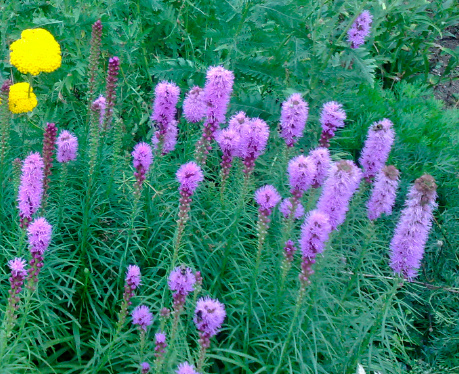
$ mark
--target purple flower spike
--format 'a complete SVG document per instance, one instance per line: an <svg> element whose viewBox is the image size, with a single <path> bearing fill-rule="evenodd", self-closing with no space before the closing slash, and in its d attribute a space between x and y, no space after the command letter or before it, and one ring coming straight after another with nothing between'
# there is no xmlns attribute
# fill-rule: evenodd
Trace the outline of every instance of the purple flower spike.
<svg viewBox="0 0 459 374"><path fill-rule="evenodd" d="M220 147L224 155L232 157L236 156L239 148L240 137L238 131L228 128L218 132L216 135L216 140Z"/></svg>
<svg viewBox="0 0 459 374"><path fill-rule="evenodd" d="M288 166L289 182L291 189L291 193L295 195L298 199L302 196L305 191L311 187L316 171L315 166L311 158L301 155L290 160Z"/></svg>
<svg viewBox="0 0 459 374"><path fill-rule="evenodd" d="M49 177L50 177L52 173L51 169L53 165L53 155L55 147L56 142L57 128L54 123L47 123L44 134L42 156L43 154L44 169L43 192L43 196L47 196L47 192L49 185L50 181Z"/></svg>
<svg viewBox="0 0 459 374"><path fill-rule="evenodd" d="M183 110L185 119L189 122L195 123L201 121L205 117L206 113L206 105L204 99L204 93L203 89L195 85L186 95L185 99L183 103Z"/></svg>
<svg viewBox="0 0 459 374"><path fill-rule="evenodd" d="M221 327L226 316L225 308L224 305L217 300L209 297L205 297L199 299L196 306L195 313L194 322L197 328L202 334L206 334L209 338L217 334Z"/></svg>
<svg viewBox="0 0 459 374"><path fill-rule="evenodd" d="M155 355L158 359L162 358L164 354L167 347L166 339L166 335L165 333L160 331L161 332L156 333L155 336Z"/></svg>
<svg viewBox="0 0 459 374"><path fill-rule="evenodd" d="M248 176L252 173L255 165L255 160L264 153L269 137L269 128L265 121L258 118L256 118L249 121L241 126L240 136L241 138L239 146L239 156L243 158L244 170L245 175Z"/></svg>
<svg viewBox="0 0 459 374"><path fill-rule="evenodd" d="M292 215L293 208L294 209L291 202L289 198L285 198L282 202L279 209L282 214L284 218L289 219ZM293 214L294 219L298 219L302 217L304 215L305 211L303 205L299 202L296 206L295 210L294 215Z"/></svg>
<svg viewBox="0 0 459 374"><path fill-rule="evenodd" d="M93 102L92 107L93 110L98 112L99 114L99 120L100 130L101 128L102 130L104 121L107 104L106 100L104 96L101 95Z"/></svg>
<svg viewBox="0 0 459 374"><path fill-rule="evenodd" d="M142 362L140 366L141 368L141 373L143 374L147 374L150 370L150 366L147 362L143 362L143 364Z"/></svg>
<svg viewBox="0 0 459 374"><path fill-rule="evenodd" d="M187 362L185 362L180 364L179 363L177 370L176 369L176 374L200 374L194 368L194 367Z"/></svg>
<svg viewBox="0 0 459 374"><path fill-rule="evenodd" d="M157 141L163 154L167 154L175 148L177 132L177 124L175 118L177 109L176 108L180 93L180 90L176 84L165 81L158 83L155 89L155 98L153 106L153 112L151 117L152 121L155 121L157 128L155 135Z"/></svg>
<svg viewBox="0 0 459 374"><path fill-rule="evenodd" d="M146 178L146 174L147 174L149 170L153 160L153 152L151 146L146 143L142 142L136 145L132 153L133 161L133 165L136 170L134 174L136 178L137 182L137 193L140 193L143 182Z"/></svg>
<svg viewBox="0 0 459 374"><path fill-rule="evenodd" d="M308 117L308 104L304 101L299 93L295 93L290 96L287 101L282 104L282 108L280 126L281 130L280 135L285 141L288 147L292 147L303 135L303 133Z"/></svg>
<svg viewBox="0 0 459 374"><path fill-rule="evenodd" d="M395 230L395 233L390 245L391 252L390 257L390 265L394 272L401 275L406 279L411 280L416 277L420 267L433 218L433 211L437 205L435 201L437 196L436 190L437 186L433 177L429 175L424 175L416 180L409 192L398 224Z"/></svg>
<svg viewBox="0 0 459 374"><path fill-rule="evenodd" d="M240 133L244 124L246 124L251 120L246 116L246 112L240 111L230 118L229 123L229 129L234 130Z"/></svg>
<svg viewBox="0 0 459 374"><path fill-rule="evenodd" d="M15 312L19 307L20 293L22 289L27 273L25 269L26 262L21 258L15 258L7 263L11 270L11 275L9 279L10 283L10 288L9 292L8 305L6 313L7 319L6 323L7 333L6 335L9 336L17 317Z"/></svg>
<svg viewBox="0 0 459 374"><path fill-rule="evenodd" d="M392 215L392 209L394 205L399 181L399 171L394 166L390 165L385 167L377 174L371 196L368 202L368 218L371 220L375 220L380 217L383 212L387 215Z"/></svg>
<svg viewBox="0 0 459 374"><path fill-rule="evenodd" d="M349 203L351 198L359 186L362 176L362 172L352 161L342 160L332 165L329 176L324 184L322 194L318 202L317 207L321 212L328 214L332 229L335 230L338 226L344 222L346 214L349 208Z"/></svg>
<svg viewBox="0 0 459 374"><path fill-rule="evenodd" d="M324 182L328 175L331 163L331 160L329 150L326 148L320 147L310 152L309 156L311 160L315 166L316 170L312 182L312 187L317 188L321 186Z"/></svg>
<svg viewBox="0 0 459 374"><path fill-rule="evenodd" d="M113 114L113 109L115 104L116 98L116 90L120 65L120 59L115 56L109 59L108 70L106 81L106 108L104 121L103 128L105 131L110 126Z"/></svg>
<svg viewBox="0 0 459 374"><path fill-rule="evenodd" d="M36 218L29 226L27 232L30 252L32 257L30 261L29 276L29 287L33 289L38 281L38 276L43 265L44 257L44 252L47 250L51 240L52 230L52 226L47 222L45 218Z"/></svg>
<svg viewBox="0 0 459 374"><path fill-rule="evenodd" d="M78 148L78 138L68 131L62 131L57 140L57 160L61 163L65 163L76 160L76 156Z"/></svg>
<svg viewBox="0 0 459 374"><path fill-rule="evenodd" d="M26 262L24 259L20 258L15 258L12 260L8 261L8 265L10 268L11 272L11 276L15 278L21 278L24 280L27 274L27 271L25 270Z"/></svg>
<svg viewBox="0 0 459 374"><path fill-rule="evenodd" d="M196 282L195 276L190 268L183 266L179 266L174 269L171 273L169 277L168 283L169 289L185 296L194 290L194 285Z"/></svg>
<svg viewBox="0 0 459 374"><path fill-rule="evenodd" d="M225 116L233 88L234 80L234 73L225 69L221 66L209 68L206 79L206 83L204 89L204 99L207 107L206 118L201 139L198 141L196 149L196 158L199 162L204 164L206 160L208 152L212 149L211 143L215 136L215 132L218 130L220 123L225 122Z"/></svg>
<svg viewBox="0 0 459 374"><path fill-rule="evenodd" d="M319 210L314 210L309 213L302 227L302 231L300 241L300 246L302 253L302 257L301 272L299 276L302 289L305 289L310 283L309 277L315 272L312 268L315 262L316 255L323 252L330 233L332 229L329 220L329 216Z"/></svg>
<svg viewBox="0 0 459 374"><path fill-rule="evenodd" d="M360 14L354 22L352 26L348 31L348 40L351 46L351 48L356 49L365 43L365 38L369 35L371 28L373 17L369 11L365 10Z"/></svg>
<svg viewBox="0 0 459 374"><path fill-rule="evenodd" d="M385 164L388 158L394 139L395 134L393 129L393 125L391 121L387 119L383 119L382 121L375 123L370 127L366 141L359 161L364 169L364 176L367 181L370 182L382 168Z"/></svg>
<svg viewBox="0 0 459 374"><path fill-rule="evenodd" d="M180 190L185 192L191 196L195 191L198 185L204 178L201 168L194 162L192 161L181 166L178 170L176 174L177 179L180 184Z"/></svg>
<svg viewBox="0 0 459 374"><path fill-rule="evenodd" d="M140 305L135 308L132 313L132 322L133 324L138 326L141 331L146 332L148 327L152 324L153 320L153 316L148 307L144 305Z"/></svg>
<svg viewBox="0 0 459 374"><path fill-rule="evenodd" d="M255 200L259 205L261 211L270 212L266 215L269 215L271 211L280 201L281 197L275 188L271 185L265 185L257 190L255 193Z"/></svg>
<svg viewBox="0 0 459 374"><path fill-rule="evenodd" d="M40 208L43 194L44 164L43 160L39 153L31 153L24 161L21 171L20 183L18 195L19 209L21 221L21 227L27 227L32 215Z"/></svg>
<svg viewBox="0 0 459 374"><path fill-rule="evenodd" d="M141 278L141 274L140 269L138 266L134 265L129 265L126 274L126 279L125 277L126 284L129 288L131 290L135 290L140 284Z"/></svg>
<svg viewBox="0 0 459 374"><path fill-rule="evenodd" d="M342 108L342 104L332 101L324 104L321 114L320 120L322 127L322 134L320 140L321 146L325 148L329 148L329 141L335 134L336 128L344 127L344 121L346 118L346 114Z"/></svg>
<svg viewBox="0 0 459 374"><path fill-rule="evenodd" d="M120 330L124 324L128 313L128 308L131 303L131 299L134 295L134 291L140 286L141 280L141 272L139 267L135 265L129 265L126 274L124 290L123 299L120 312L119 314L119 318L118 322L117 329Z"/></svg>

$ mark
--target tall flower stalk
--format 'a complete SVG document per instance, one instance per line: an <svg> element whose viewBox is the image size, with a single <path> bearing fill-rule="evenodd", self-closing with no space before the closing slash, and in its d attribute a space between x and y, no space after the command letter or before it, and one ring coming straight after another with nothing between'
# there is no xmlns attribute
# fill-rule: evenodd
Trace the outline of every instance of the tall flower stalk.
<svg viewBox="0 0 459 374"><path fill-rule="evenodd" d="M50 177L52 173L51 169L53 165L53 155L56 143L57 129L56 125L53 123L47 123L44 134L43 146L42 157L43 155L44 167L43 192L43 198L42 205L43 209L46 208L46 204L48 196L48 190L50 181Z"/></svg>
<svg viewBox="0 0 459 374"><path fill-rule="evenodd" d="M118 77L120 66L120 59L115 56L109 59L108 71L106 81L106 93L105 97L106 101L106 107L103 128L105 132L111 125L113 114L113 109L115 105L116 99L116 92Z"/></svg>
<svg viewBox="0 0 459 374"><path fill-rule="evenodd" d="M390 265L394 272L409 280L414 279L417 275L420 267L433 218L433 210L437 207L436 200L437 195L436 190L437 186L433 177L427 174L416 180L409 192L400 219L396 228L394 236L390 244Z"/></svg>
<svg viewBox="0 0 459 374"><path fill-rule="evenodd" d="M371 26L373 19L373 17L369 11L365 10L357 17L350 28L347 33L348 37L348 41L352 49L356 49L365 43L365 38L370 34Z"/></svg>
<svg viewBox="0 0 459 374"><path fill-rule="evenodd" d="M146 335L148 328L153 322L153 316L148 307L144 305L139 305L133 310L132 315L132 321L133 325L137 326L139 331L140 349L140 358L142 362L143 360L144 352L146 340Z"/></svg>
<svg viewBox="0 0 459 374"><path fill-rule="evenodd" d="M92 31L90 45L90 49L89 64L88 68L89 72L88 95L88 104L90 109L94 99L94 95L97 71L99 66L100 56L101 39L103 26L102 25L101 20L97 20L92 26Z"/></svg>
<svg viewBox="0 0 459 374"><path fill-rule="evenodd" d="M371 196L367 204L368 210L368 218L371 220L375 220L381 216L381 214L391 215L394 204L395 204L396 194L399 182L399 171L392 165L383 168L376 176Z"/></svg>
<svg viewBox="0 0 459 374"><path fill-rule="evenodd" d="M307 103L304 101L299 93L294 93L286 101L282 103L282 107L280 125L280 135L285 141L287 147L293 147L303 135L304 129L307 121L309 108Z"/></svg>
<svg viewBox="0 0 459 374"><path fill-rule="evenodd" d="M52 230L52 226L47 222L45 218L36 218L29 226L27 230L29 249L31 255L31 259L29 263L29 271L27 287L32 290L35 290L39 279L39 274L44 264L44 255L46 250L47 250L51 240Z"/></svg>
<svg viewBox="0 0 459 374"><path fill-rule="evenodd" d="M179 168L176 174L177 179L180 184L179 189L180 193L179 210L176 235L174 245L174 250L172 262L172 268L174 267L177 261L179 248L186 224L189 218L189 212L191 208L191 198L199 184L204 178L201 168L194 162L188 162Z"/></svg>
<svg viewBox="0 0 459 374"><path fill-rule="evenodd" d="M342 104L332 101L333 102L328 102L323 105L323 108L321 113L320 120L322 127L322 133L320 139L321 147L329 148L330 144L329 142L331 138L333 138L338 127L339 128L344 127L344 121L346 118L346 113L342 108Z"/></svg>
<svg viewBox="0 0 459 374"><path fill-rule="evenodd" d="M136 195L140 196L142 189L143 183L149 170L153 160L153 152L151 147L148 143L141 142L136 145L132 153L133 161L133 165L136 170L134 174L136 179Z"/></svg>
<svg viewBox="0 0 459 374"><path fill-rule="evenodd" d="M198 299L195 311L194 322L199 332L199 341L198 341L200 348L197 366L197 371L201 372L204 364L207 350L210 346L210 339L217 334L220 330L226 316L225 306L217 300L208 297Z"/></svg>
<svg viewBox="0 0 459 374"><path fill-rule="evenodd" d="M219 145L222 152L221 166L220 175L221 181L220 192L222 196L225 190L226 185L230 172L232 166L233 158L238 154L240 139L239 133L231 128L227 128L219 132L216 136L216 140Z"/></svg>
<svg viewBox="0 0 459 374"><path fill-rule="evenodd" d="M198 163L203 165L206 163L207 155L212 148L211 144L215 137L215 134L221 123L225 122L225 117L231 94L233 89L234 77L234 73L220 66L209 68L206 78L206 83L204 89L204 100L207 108L206 117L203 127L203 133L196 145L195 157Z"/></svg>
<svg viewBox="0 0 459 374"><path fill-rule="evenodd" d="M193 86L190 90L186 95L185 99L183 103L183 113L185 118L188 122L195 123L199 122L205 117L206 113L206 104L204 98L204 90L197 86Z"/></svg>
<svg viewBox="0 0 459 374"><path fill-rule="evenodd" d="M123 299L121 306L119 314L115 337L120 333L123 326L126 320L128 313L128 307L132 304L131 300L134 295L135 290L140 286L141 280L141 272L139 267L135 265L129 265L127 269L124 288Z"/></svg>
<svg viewBox="0 0 459 374"><path fill-rule="evenodd" d="M319 147L309 152L309 157L315 167L315 173L312 180L312 188L319 188L323 184L327 177L330 169L331 163L331 159L330 154L328 148Z"/></svg>
<svg viewBox="0 0 459 374"><path fill-rule="evenodd" d="M366 141L359 160L364 169L364 177L368 183L371 183L373 179L384 166L388 158L394 139L395 134L393 129L393 125L391 121L387 119L382 119L384 120L375 123L370 127Z"/></svg>

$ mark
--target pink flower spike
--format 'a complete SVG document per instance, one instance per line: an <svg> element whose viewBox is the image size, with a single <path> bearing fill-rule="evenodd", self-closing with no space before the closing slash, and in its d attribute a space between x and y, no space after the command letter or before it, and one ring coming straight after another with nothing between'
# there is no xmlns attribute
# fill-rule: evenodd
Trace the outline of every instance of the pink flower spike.
<svg viewBox="0 0 459 374"><path fill-rule="evenodd" d="M383 168L376 176L371 196L367 204L368 210L368 218L371 220L375 220L380 217L383 212L387 215L391 215L393 206L395 202L397 189L399 182L399 171L394 166L390 165Z"/></svg>
<svg viewBox="0 0 459 374"><path fill-rule="evenodd" d="M255 200L259 205L262 210L270 211L273 208L281 201L281 197L275 188L271 185L265 185L257 190L255 193Z"/></svg>
<svg viewBox="0 0 459 374"><path fill-rule="evenodd" d="M224 305L217 300L209 297L205 297L198 300L195 311L194 323L196 324L197 329L203 333L205 333L210 337L216 335L219 331L221 327L226 316L225 308Z"/></svg>
<svg viewBox="0 0 459 374"><path fill-rule="evenodd" d="M185 362L180 364L179 363L177 370L176 369L176 374L200 374L194 368L194 367L187 362Z"/></svg>
<svg viewBox="0 0 459 374"><path fill-rule="evenodd" d="M77 137L65 129L64 131L62 131L57 140L57 161L61 163L65 163L76 160L76 158L78 147L78 141Z"/></svg>
<svg viewBox="0 0 459 374"><path fill-rule="evenodd" d="M203 89L197 86L193 86L190 90L186 95L185 99L183 103L183 110L185 119L189 122L195 123L201 121L205 117L206 113L206 107L204 99L204 93Z"/></svg>
<svg viewBox="0 0 459 374"><path fill-rule="evenodd" d="M299 93L293 93L282 105L280 128L281 130L280 135L285 141L287 146L291 147L302 137L308 116L308 104L304 101Z"/></svg>
<svg viewBox="0 0 459 374"><path fill-rule="evenodd" d="M301 155L290 160L288 166L289 182L291 189L291 193L298 191L299 193L303 193L311 187L316 171L315 166L311 158Z"/></svg>
<svg viewBox="0 0 459 374"><path fill-rule="evenodd" d="M194 162L192 161L182 165L178 170L176 174L176 177L180 184L180 190L183 190L189 193L190 195L194 193L198 185L204 178L201 168Z"/></svg>
<svg viewBox="0 0 459 374"><path fill-rule="evenodd" d="M138 325L139 329L144 331L145 332L146 332L148 327L152 324L153 320L153 316L148 307L144 305L140 305L135 308L132 313L132 322L134 325Z"/></svg>

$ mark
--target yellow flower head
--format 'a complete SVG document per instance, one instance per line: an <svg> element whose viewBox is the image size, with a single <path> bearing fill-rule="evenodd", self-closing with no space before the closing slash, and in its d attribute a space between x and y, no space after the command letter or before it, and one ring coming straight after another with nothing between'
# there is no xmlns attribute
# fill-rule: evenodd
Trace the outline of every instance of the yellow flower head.
<svg viewBox="0 0 459 374"><path fill-rule="evenodd" d="M23 113L32 111L37 105L37 100L36 96L33 92L33 90L27 82L22 82L10 86L9 95L9 110L13 113Z"/></svg>
<svg viewBox="0 0 459 374"><path fill-rule="evenodd" d="M39 28L37 29L26 29L21 34L21 38L10 45L10 58L11 64L17 68L21 73L25 74L29 73L33 75L37 75L41 72L52 72L61 66L61 51L60 46L56 41L51 33L43 29Z"/></svg>

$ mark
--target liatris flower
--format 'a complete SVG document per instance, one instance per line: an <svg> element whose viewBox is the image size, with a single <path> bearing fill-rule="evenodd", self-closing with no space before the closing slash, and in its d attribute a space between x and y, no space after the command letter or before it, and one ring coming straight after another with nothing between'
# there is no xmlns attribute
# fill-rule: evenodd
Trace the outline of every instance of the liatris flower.
<svg viewBox="0 0 459 374"><path fill-rule="evenodd" d="M42 152L44 164L44 172L43 189L44 203L45 205L45 200L47 196L47 192L49 185L49 178L52 173L51 170L53 163L52 164L54 150L56 141L57 129L56 125L53 123L47 123L44 135L43 146L43 150Z"/></svg>
<svg viewBox="0 0 459 374"><path fill-rule="evenodd" d="M273 208L281 201L281 197L275 188L271 185L265 185L257 190L255 193L255 199L259 206L259 213L257 229L258 234L259 238L259 251L261 256L261 249L265 240L270 221L269 215L270 216Z"/></svg>
<svg viewBox="0 0 459 374"><path fill-rule="evenodd" d="M289 219L293 217L294 219L298 219L302 217L304 215L305 211L303 205L300 203L297 204L295 210L289 198L285 198L282 202L279 208L280 212L281 212L285 219Z"/></svg>
<svg viewBox="0 0 459 374"><path fill-rule="evenodd" d="M206 350L210 347L210 338L218 333L226 316L225 308L224 305L217 300L208 297L198 299L195 311L194 322L197 328L200 332L199 344L201 348L197 368L200 370L205 359Z"/></svg>
<svg viewBox="0 0 459 374"><path fill-rule="evenodd" d="M140 366L141 368L141 373L143 374L147 374L150 370L150 366L147 362L143 362L143 364L142 362Z"/></svg>
<svg viewBox="0 0 459 374"><path fill-rule="evenodd" d="M76 155L78 148L78 138L68 131L62 131L57 140L57 161L61 163L66 163L70 161L76 160Z"/></svg>
<svg viewBox="0 0 459 374"><path fill-rule="evenodd" d="M371 220L376 220L383 212L387 215L391 215L396 196L396 192L399 182L399 171L394 166L390 165L385 167L377 174L371 196L368 202L368 218Z"/></svg>
<svg viewBox="0 0 459 374"><path fill-rule="evenodd" d="M106 110L107 103L105 97L101 95L93 102L92 106L92 110L98 113L99 113L99 125L102 130L103 126Z"/></svg>
<svg viewBox="0 0 459 374"><path fill-rule="evenodd" d="M351 45L351 48L356 49L365 43L365 38L369 35L373 18L372 14L367 10L365 10L357 17L352 26L348 31L348 40Z"/></svg>
<svg viewBox="0 0 459 374"><path fill-rule="evenodd" d="M302 254L302 261L300 277L301 288L304 289L310 282L309 278L314 272L311 268L315 262L315 258L318 253L322 253L325 248L325 244L332 229L329 220L329 216L319 210L312 210L309 214L302 227L302 231L300 241L300 246Z"/></svg>
<svg viewBox="0 0 459 374"><path fill-rule="evenodd" d="M18 198L21 223L21 227L27 227L32 215L40 208L43 192L43 181L44 175L43 171L44 165L43 160L39 153L31 153L24 161L22 168L22 174L21 174Z"/></svg>
<svg viewBox="0 0 459 374"><path fill-rule="evenodd" d="M142 142L136 145L132 153L133 161L133 165L136 170L134 174L136 178L137 182L137 193L140 193L142 186L143 182L146 178L146 175L148 172L152 163L153 158L153 154L151 146L146 143Z"/></svg>
<svg viewBox="0 0 459 374"><path fill-rule="evenodd" d="M15 258L9 261L8 265L11 271L11 275L9 279L10 283L10 287L9 294L7 311L6 313L7 317L6 328L7 332L6 334L8 338L10 334L16 319L15 313L18 308L18 303L20 299L18 294L21 292L27 272L25 269L26 262L21 258Z"/></svg>
<svg viewBox="0 0 459 374"><path fill-rule="evenodd" d="M26 82L21 82L11 85L10 87L8 99L9 110L13 113L18 114L22 113L31 112L37 105L37 98L34 92L32 87Z"/></svg>
<svg viewBox="0 0 459 374"><path fill-rule="evenodd" d="M317 188L321 186L325 180L328 174L330 168L331 160L329 151L327 148L319 147L314 150L310 152L309 157L315 166L316 172L313 177L312 186L313 188Z"/></svg>
<svg viewBox="0 0 459 374"><path fill-rule="evenodd" d="M324 104L321 114L320 120L322 127L322 132L320 140L321 147L327 148L330 146L329 141L335 134L336 129L344 126L344 121L346 118L346 114L342 108L342 104L332 101Z"/></svg>
<svg viewBox="0 0 459 374"><path fill-rule="evenodd" d="M291 192L293 196L293 200L292 202L295 208L299 200L306 190L311 187L316 171L315 166L311 158L301 155L290 160L288 166L289 183L291 188L290 192Z"/></svg>
<svg viewBox="0 0 459 374"><path fill-rule="evenodd" d="M46 30L41 28L23 30L20 39L10 44L10 63L14 66L23 74L30 74L35 76L42 72L51 73L61 66L61 51L60 46L54 38L52 34Z"/></svg>
<svg viewBox="0 0 459 374"><path fill-rule="evenodd" d="M240 138L238 131L228 128L221 131L216 134L216 140L220 147L223 153L222 160L220 164L222 168L221 171L221 187L222 191L223 191L231 169L233 159L237 154L239 146Z"/></svg>
<svg viewBox="0 0 459 374"><path fill-rule="evenodd" d="M27 232L30 252L32 257L30 261L29 276L29 287L34 290L37 282L40 271L43 266L44 256L45 251L47 250L51 240L52 230L52 226L47 222L45 218L37 218L29 225Z"/></svg>
<svg viewBox="0 0 459 374"><path fill-rule="evenodd" d="M196 279L191 269L186 267L182 265L182 266L175 268L171 273L169 277L168 284L170 290L175 291L173 295L174 303L174 313L178 314L182 311L185 301L187 295L194 290L194 284L196 283Z"/></svg>
<svg viewBox="0 0 459 374"><path fill-rule="evenodd" d="M229 124L228 128L232 130L234 130L240 134L242 129L243 125L248 123L251 120L246 116L246 112L241 111L232 116L230 120L229 119Z"/></svg>
<svg viewBox="0 0 459 374"><path fill-rule="evenodd" d="M287 101L283 102L282 106L280 126L280 135L285 141L287 146L291 147L302 137L308 116L308 104L304 101L299 93L295 93L290 96Z"/></svg>
<svg viewBox="0 0 459 374"><path fill-rule="evenodd" d="M148 307L144 305L139 305L133 310L132 315L132 324L137 325L140 331L145 333L146 332L148 327L152 324L153 320L153 316Z"/></svg>
<svg viewBox="0 0 459 374"><path fill-rule="evenodd" d="M134 291L139 287L141 280L141 272L139 267L135 265L129 265L126 274L124 290L123 299L119 316L117 331L119 332L124 324L128 313L127 311L129 306L132 304L131 299L134 295Z"/></svg>
<svg viewBox="0 0 459 374"><path fill-rule="evenodd" d="M269 128L265 121L258 118L256 118L249 121L241 126L240 135L239 155L243 159L244 169L244 173L247 178L250 176L254 169L255 161L265 150L269 136Z"/></svg>
<svg viewBox="0 0 459 374"><path fill-rule="evenodd" d="M197 86L193 86L190 90L186 95L185 99L183 103L183 110L185 119L189 122L195 123L201 121L205 117L206 113L206 105L204 99L204 90Z"/></svg>
<svg viewBox="0 0 459 374"><path fill-rule="evenodd" d="M161 332L156 333L155 336L155 357L160 360L163 356L167 347L166 339L166 335L165 333L160 331Z"/></svg>
<svg viewBox="0 0 459 374"><path fill-rule="evenodd" d="M99 62L102 31L102 24L100 20L97 20L92 26L92 31L90 45L90 49L89 64L88 68L89 72L89 91L88 102L92 103L94 91L95 82L95 78Z"/></svg>
<svg viewBox="0 0 459 374"><path fill-rule="evenodd" d="M364 169L364 177L370 184L372 179L378 173L385 164L388 158L394 139L394 135L393 125L391 121L387 119L383 119L382 121L375 123L370 127L366 141L359 160Z"/></svg>
<svg viewBox="0 0 459 374"><path fill-rule="evenodd" d="M176 107L180 93L180 90L176 84L163 81L158 84L155 89L155 98L153 106L153 112L150 119L156 123L157 129L154 136L156 137L159 148L162 154L166 154L175 148L175 141L177 133L177 124L175 120L176 112ZM166 137L168 141L167 148L166 145Z"/></svg>
<svg viewBox="0 0 459 374"><path fill-rule="evenodd" d="M176 374L200 374L194 368L194 367L187 362L185 362L180 364L179 363L177 370L176 369Z"/></svg>
<svg viewBox="0 0 459 374"><path fill-rule="evenodd" d="M115 56L109 59L108 71L106 81L106 100L107 102L103 128L105 130L110 126L113 113L113 108L115 104L116 96L116 90L120 66L120 62L119 58Z"/></svg>
<svg viewBox="0 0 459 374"><path fill-rule="evenodd" d="M394 272L401 275L406 279L411 280L416 277L423 257L425 247L432 222L433 216L433 210L437 205L435 201L437 196L436 190L437 186L433 177L429 175L424 175L417 179L407 195L407 199L393 238L390 244L391 251L390 258L390 265Z"/></svg>
<svg viewBox="0 0 459 374"><path fill-rule="evenodd" d="M283 271L281 286L281 290L283 290L283 283L284 285L286 275L287 275L291 268L294 256L294 252L295 253L297 249L294 245L293 241L291 240L287 240L284 245L284 253L283 251L284 258L282 262L282 266L281 267Z"/></svg>
<svg viewBox="0 0 459 374"><path fill-rule="evenodd" d="M324 184L322 194L318 202L317 207L321 212L326 213L329 217L329 221L332 228L334 230L342 223L344 222L347 211L348 211L350 199L357 189L360 183L362 176L362 171L351 161L343 160L333 164L330 170L329 176Z"/></svg>
<svg viewBox="0 0 459 374"><path fill-rule="evenodd" d="M209 68L206 79L206 83L204 89L204 98L207 109L202 136L196 146L196 158L198 162L205 164L208 152L212 149L211 143L215 136L215 132L218 130L220 123L225 122L225 116L233 88L234 78L233 72L225 69L221 66Z"/></svg>
<svg viewBox="0 0 459 374"><path fill-rule="evenodd" d="M199 183L204 179L202 171L200 167L196 163L191 161L181 166L178 170L176 174L177 179L180 184L179 190L188 196L192 196L197 187Z"/></svg>

